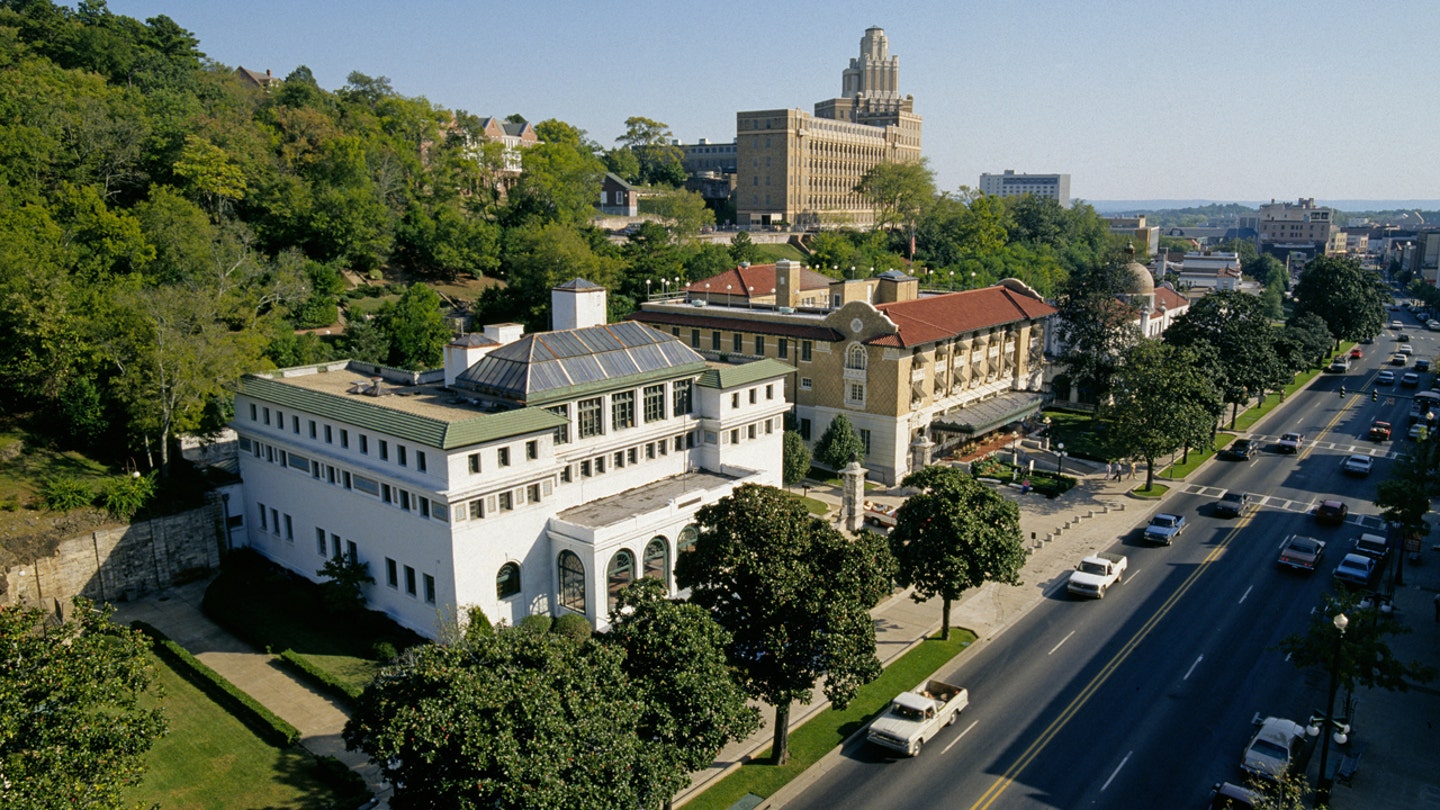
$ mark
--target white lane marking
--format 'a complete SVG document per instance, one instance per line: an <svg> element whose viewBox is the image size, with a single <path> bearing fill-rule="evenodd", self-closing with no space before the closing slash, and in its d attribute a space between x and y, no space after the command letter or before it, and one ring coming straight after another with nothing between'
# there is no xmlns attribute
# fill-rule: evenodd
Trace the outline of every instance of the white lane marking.
<svg viewBox="0 0 1440 810"><path fill-rule="evenodd" d="M1182 681L1188 679L1198 665L1203 659L1203 654L1196 658L1196 660L1188 671L1186 675L1182 679Z"/></svg>
<svg viewBox="0 0 1440 810"><path fill-rule="evenodd" d="M1292 653L1287 653L1287 654L1284 660L1285 662L1289 662L1291 658Z"/></svg>
<svg viewBox="0 0 1440 810"><path fill-rule="evenodd" d="M949 750L956 744L978 724L978 721L973 721L968 727L958 734L954 740L943 749L941 753L943 754Z"/></svg>
<svg viewBox="0 0 1440 810"><path fill-rule="evenodd" d="M1246 589L1246 591L1238 601L1237 604L1243 603L1253 589L1253 585Z"/></svg>
<svg viewBox="0 0 1440 810"><path fill-rule="evenodd" d="M1132 580L1139 573L1140 569L1136 569L1134 570L1127 570L1125 573L1125 577L1120 584L1124 584Z"/></svg>
<svg viewBox="0 0 1440 810"><path fill-rule="evenodd" d="M1134 750L1128 752L1124 758L1104 784L1101 789L1102 792L1106 790L1113 780L1128 761Z"/></svg>
<svg viewBox="0 0 1440 810"><path fill-rule="evenodd" d="M1052 655L1056 651L1077 632L1073 630L1051 649L1047 655Z"/></svg>

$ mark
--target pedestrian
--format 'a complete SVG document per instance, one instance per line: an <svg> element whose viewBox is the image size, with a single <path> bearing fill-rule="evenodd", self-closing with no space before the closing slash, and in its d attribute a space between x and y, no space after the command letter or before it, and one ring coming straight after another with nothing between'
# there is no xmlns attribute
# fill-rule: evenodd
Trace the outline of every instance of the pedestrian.
<svg viewBox="0 0 1440 810"><path fill-rule="evenodd" d="M1136 468L1136 463L1134 459L1131 459L1129 463L1129 478L1133 480L1135 478Z"/></svg>
<svg viewBox="0 0 1440 810"><path fill-rule="evenodd" d="M1123 462L1117 461L1115 465L1115 469L1113 477L1114 480L1118 481L1122 479L1123 467Z"/></svg>
<svg viewBox="0 0 1440 810"><path fill-rule="evenodd" d="M1115 463L1112 459L1111 461L1107 461L1107 467L1106 480L1113 478L1114 472Z"/></svg>

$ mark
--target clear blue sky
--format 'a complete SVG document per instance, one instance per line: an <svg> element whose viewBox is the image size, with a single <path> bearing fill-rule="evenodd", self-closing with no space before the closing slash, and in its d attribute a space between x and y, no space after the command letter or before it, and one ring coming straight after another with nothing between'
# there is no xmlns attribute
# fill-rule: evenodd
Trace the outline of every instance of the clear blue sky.
<svg viewBox="0 0 1440 810"><path fill-rule="evenodd" d="M323 88L340 89L351 71L389 78L398 93L476 114L566 120L609 147L633 114L663 121L684 142L733 140L738 110L792 107L810 111L816 101L839 95L841 75L868 26L882 26L900 63L900 84L924 119L924 150L943 189L977 185L981 172L1070 173L1073 197L1084 199L1440 199L1440 60L1435 47L1440 5L1432 0L1274 2L1089 0L1002 2L659 2L396 0L244 0L109 0L111 11L142 19L163 13L196 35L210 60L283 75L307 64Z"/></svg>

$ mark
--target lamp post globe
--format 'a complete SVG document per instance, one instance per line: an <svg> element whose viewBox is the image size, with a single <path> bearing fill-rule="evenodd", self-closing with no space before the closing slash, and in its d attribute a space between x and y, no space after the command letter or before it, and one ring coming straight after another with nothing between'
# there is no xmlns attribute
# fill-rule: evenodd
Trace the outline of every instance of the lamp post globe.
<svg viewBox="0 0 1440 810"><path fill-rule="evenodd" d="M1316 805L1328 805L1333 780L1327 769L1329 748L1332 735L1330 730L1335 727L1334 706L1338 688L1338 674L1342 642L1350 620L1342 613L1337 613L1332 622L1337 631L1330 674L1329 694L1325 724L1325 735L1321 740L1321 753L1316 793ZM1348 735L1337 730L1333 735L1337 744L1344 744L1348 739Z"/></svg>

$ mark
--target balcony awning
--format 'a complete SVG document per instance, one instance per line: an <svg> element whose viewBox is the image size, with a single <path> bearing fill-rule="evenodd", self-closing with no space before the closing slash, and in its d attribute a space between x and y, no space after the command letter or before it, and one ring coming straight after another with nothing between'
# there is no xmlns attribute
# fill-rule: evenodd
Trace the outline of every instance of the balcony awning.
<svg viewBox="0 0 1440 810"><path fill-rule="evenodd" d="M1044 395L1036 392L1009 392L936 417L931 424L932 428L951 432L975 435L984 434L1009 423L1017 421L1039 411L1045 400Z"/></svg>

